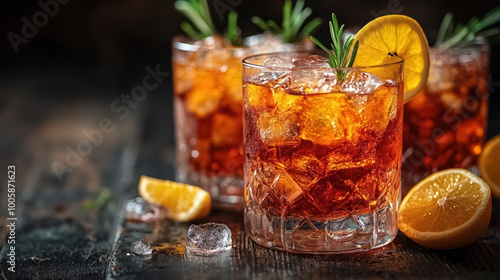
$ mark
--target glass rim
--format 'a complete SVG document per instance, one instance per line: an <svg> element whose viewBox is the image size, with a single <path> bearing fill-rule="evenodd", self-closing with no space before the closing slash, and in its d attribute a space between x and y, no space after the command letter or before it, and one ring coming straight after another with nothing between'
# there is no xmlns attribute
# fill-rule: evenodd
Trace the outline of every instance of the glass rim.
<svg viewBox="0 0 500 280"><path fill-rule="evenodd" d="M197 41L184 34L177 34L172 39L172 44L173 48L178 50L185 51L196 51L201 47L196 44ZM245 45L241 46L225 46L222 48L206 48L207 51L212 50L217 50L221 49L228 50L248 50L254 48L254 46ZM304 40L299 42L293 43L283 43L283 45L288 46L307 44L307 42L312 42L310 39L306 38ZM244 41L249 38L266 34L268 32L264 32L255 34L243 37ZM258 48L258 46L255 47Z"/></svg>
<svg viewBox="0 0 500 280"><path fill-rule="evenodd" d="M317 50L310 51L301 51L281 52L277 52L258 54L245 57L242 61L242 66L257 69L267 69L287 71L302 71L306 70L313 71L326 71L324 70L333 71L341 70L348 71L358 71L364 69L369 69L400 65L404 65L404 58L399 58L400 60L393 62L386 63L375 65L344 67L318 68L300 68L295 70L287 67L273 67L265 66L249 62L248 60L258 57L268 57L277 56L285 54L292 54L296 53L309 54L324 54L324 52Z"/></svg>
<svg viewBox="0 0 500 280"><path fill-rule="evenodd" d="M188 36L183 34L178 34L180 35L175 35L172 39L172 44L173 48L178 50L191 52L196 51L202 46L196 44L196 40L192 39ZM249 48L246 46L225 46L222 48L205 48L204 50L208 51L215 50L245 50Z"/></svg>

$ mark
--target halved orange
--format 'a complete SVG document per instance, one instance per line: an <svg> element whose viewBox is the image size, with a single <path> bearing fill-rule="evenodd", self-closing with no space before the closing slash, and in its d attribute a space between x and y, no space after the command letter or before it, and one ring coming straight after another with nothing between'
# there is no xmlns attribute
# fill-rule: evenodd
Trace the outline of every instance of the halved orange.
<svg viewBox="0 0 500 280"><path fill-rule="evenodd" d="M168 217L176 221L183 222L203 218L209 214L211 207L211 201L210 194L204 190L198 187L171 181L167 180L163 180L146 176L141 176L139 183L139 194L147 201L153 204L159 205L167 208L168 212Z"/></svg>
<svg viewBox="0 0 500 280"><path fill-rule="evenodd" d="M491 199L490 189L484 181L466 169L448 169L431 175L420 182L412 188L402 201L398 214L398 227L408 237L423 246L436 249L453 249L469 245L479 239L488 227L490 221L492 204Z"/></svg>
<svg viewBox="0 0 500 280"><path fill-rule="evenodd" d="M497 135L486 143L480 156L478 164L480 172L481 177L487 182L491 189L492 194L494 198L500 199L500 140L500 135Z"/></svg>
<svg viewBox="0 0 500 280"><path fill-rule="evenodd" d="M404 59L404 83L405 101L407 101L419 93L425 84L429 73L429 46L425 34L417 21L407 16L401 15L388 15L376 18L367 24L355 35L355 39L359 41L359 45L355 61L353 66L367 66L387 64Z"/></svg>

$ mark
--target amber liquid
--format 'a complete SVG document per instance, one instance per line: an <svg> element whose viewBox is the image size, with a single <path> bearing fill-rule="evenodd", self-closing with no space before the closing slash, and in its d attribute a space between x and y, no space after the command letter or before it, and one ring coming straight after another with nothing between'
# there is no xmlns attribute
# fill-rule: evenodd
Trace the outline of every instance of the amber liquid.
<svg viewBox="0 0 500 280"><path fill-rule="evenodd" d="M242 113L241 72L241 58L214 58L208 62L206 57L201 61L198 53L193 53L181 61L173 63L174 99L177 143L177 175L181 174L180 180L203 187L207 189L213 188L212 196L222 195L225 190L218 190L216 185L223 184L230 185L241 190L233 191L233 195L243 195L242 183L238 187L234 180L228 183L221 182L228 176L237 180L243 180Z"/></svg>
<svg viewBox="0 0 500 280"><path fill-rule="evenodd" d="M443 53L434 50L431 54L431 65L428 83L422 92L404 106L404 140L402 173L404 185L410 187L433 172L450 168L475 168L484 141L487 117L488 95L488 56L486 51L475 50L471 51L463 50L463 54ZM474 53L478 56L467 62L463 61L465 55L469 56Z"/></svg>
<svg viewBox="0 0 500 280"><path fill-rule="evenodd" d="M245 157L245 200L260 207L272 215L278 216L311 218L325 221L351 215L370 213L384 207L391 202L397 201L399 195L402 142L402 93L402 86L395 84L384 84L371 93L363 94L332 93L303 95L290 94L275 84L264 84L244 83L244 102L245 106L244 125Z"/></svg>

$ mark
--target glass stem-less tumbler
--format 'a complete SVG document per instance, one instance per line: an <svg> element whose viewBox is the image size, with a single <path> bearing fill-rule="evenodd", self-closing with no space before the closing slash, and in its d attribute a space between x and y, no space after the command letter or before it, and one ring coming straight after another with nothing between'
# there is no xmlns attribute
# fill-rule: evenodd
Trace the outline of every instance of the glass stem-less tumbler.
<svg viewBox="0 0 500 280"><path fill-rule="evenodd" d="M465 168L477 173L477 161L480 154L485 137L487 121L489 61L489 48L487 42L479 37L472 46L442 50L435 48L431 48L430 55L430 69L428 81L423 91L405 105L403 163L402 170L403 186L410 187L429 175L440 170L451 168Z"/></svg>
<svg viewBox="0 0 500 280"><path fill-rule="evenodd" d="M235 47L227 45L221 36L212 36L200 41L194 41L182 36L178 36L173 39L173 53L172 57L174 92L174 103L176 146L176 180L202 187L210 193L215 207L224 209L243 210L243 141L241 61L243 57L253 53L260 53L271 50L282 49L311 49L315 45L309 40L294 44L284 44L279 37L269 34L250 36L245 41L245 47Z"/></svg>
<svg viewBox="0 0 500 280"><path fill-rule="evenodd" d="M386 245L394 239L398 231L396 217L400 197L403 115L403 61L377 66L353 68L332 69L327 63L328 58L306 52L293 52L253 56L243 59L244 155L245 212L244 217L245 230L252 240L263 246L297 253L339 253L363 251Z"/></svg>

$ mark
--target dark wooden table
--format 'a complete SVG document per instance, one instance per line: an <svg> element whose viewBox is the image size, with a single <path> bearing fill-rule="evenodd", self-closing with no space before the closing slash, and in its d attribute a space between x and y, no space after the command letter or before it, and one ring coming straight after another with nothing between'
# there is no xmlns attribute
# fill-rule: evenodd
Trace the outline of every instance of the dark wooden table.
<svg viewBox="0 0 500 280"><path fill-rule="evenodd" d="M241 213L215 211L208 217L196 223L213 221L227 224L232 229L233 247L230 253L204 257L186 254L184 240L189 224L166 221L150 224L125 221L123 207L125 201L137 196L137 182L141 174L168 179L174 178L171 96L163 93L170 91L171 86L167 80L123 119L109 109L116 97L84 94L93 89L86 86L74 93L77 98L65 98L41 96L17 85L3 89L14 94L1 95L0 129L5 132L0 141L1 166L0 178L5 186L7 165L15 164L17 196L16 217L16 273L8 271L7 256L9 246L4 239L9 232L6 226L6 188L1 187L0 220L3 235L0 244L0 279L272 279L309 279L362 278L377 279L384 278L423 279L431 278L448 279L500 279L500 201L494 201L492 221L489 228L479 241L465 248L448 251L431 250L418 245L400 233L394 242L383 248L365 253L345 255L301 255L266 249L251 242L243 233ZM65 162L66 146L75 147L85 138L81 131L94 129L102 118L110 118L116 127L112 133L105 134L101 143L75 167L58 178L53 166L54 161ZM130 243L143 238L154 246L154 253L147 257L130 254ZM100 196L106 203L83 207ZM490 124L500 124L500 115L492 113ZM37 89L44 86L44 82L35 82ZM490 129L490 136L500 132ZM75 91L74 83L67 88Z"/></svg>

